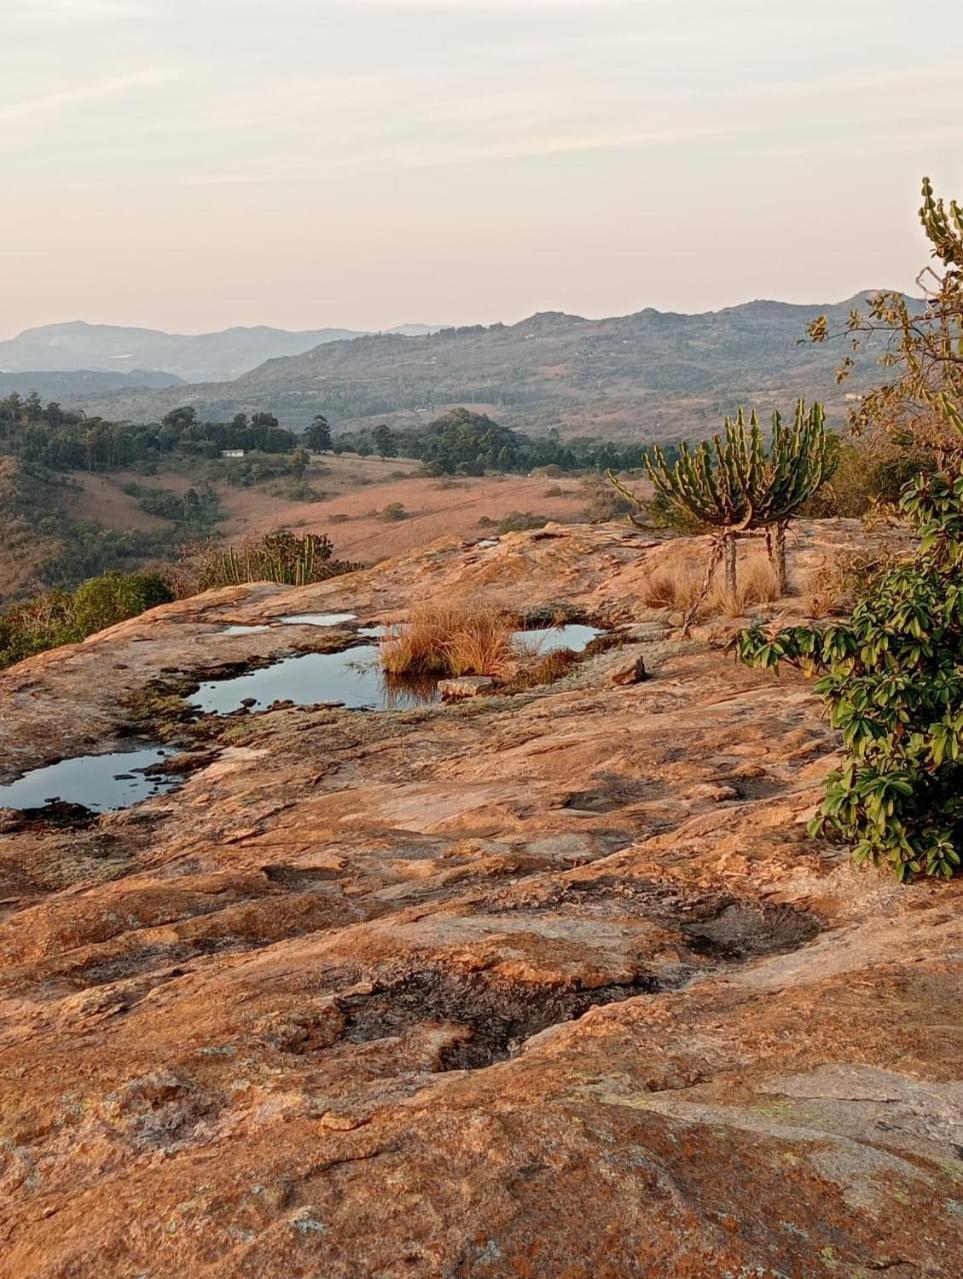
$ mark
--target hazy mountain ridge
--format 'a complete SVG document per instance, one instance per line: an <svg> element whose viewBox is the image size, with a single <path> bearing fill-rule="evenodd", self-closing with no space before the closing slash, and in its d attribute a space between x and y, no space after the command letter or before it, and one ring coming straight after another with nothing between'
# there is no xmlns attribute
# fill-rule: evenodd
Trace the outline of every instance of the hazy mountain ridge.
<svg viewBox="0 0 963 1279"><path fill-rule="evenodd" d="M234 327L217 332L188 335L170 334L159 330L76 321L29 328L8 341L0 341L0 370L9 373L42 372L95 372L125 374L165 373L177 380L192 382L230 381L273 357L297 355L326 342L348 340L362 335L362 331L340 328L291 331L264 326ZM416 337L434 330L432 326L408 324L392 331ZM158 383L141 380L138 385L152 387Z"/></svg>
<svg viewBox="0 0 963 1279"><path fill-rule="evenodd" d="M414 420L458 403L483 407L507 425L533 431L555 427L567 435L589 431L614 438L641 430L650 438L670 438L699 433L740 402L790 407L795 396L820 397L838 411L861 384L858 378L838 388L833 374L843 351L835 343L817 347L804 341L807 322L823 312L837 325L866 297L865 293L839 303L803 305L761 300L698 315L647 310L597 321L558 312L538 313L517 323L444 329L430 336L405 338L384 333L324 344L296 356L273 358L231 382L191 386L188 394L172 391L89 397L83 407L109 416L151 421L181 403L194 404L202 415L218 418L264 409L274 412L285 426L303 426L319 411L338 425ZM859 377L869 377L875 367L868 358Z"/></svg>
<svg viewBox="0 0 963 1279"><path fill-rule="evenodd" d="M138 369L128 373L85 369L69 370L13 372L0 372L0 396L16 393L25 396L35 391L45 400L60 400L86 394L101 394L126 389L162 389L189 385L182 377L163 371Z"/></svg>

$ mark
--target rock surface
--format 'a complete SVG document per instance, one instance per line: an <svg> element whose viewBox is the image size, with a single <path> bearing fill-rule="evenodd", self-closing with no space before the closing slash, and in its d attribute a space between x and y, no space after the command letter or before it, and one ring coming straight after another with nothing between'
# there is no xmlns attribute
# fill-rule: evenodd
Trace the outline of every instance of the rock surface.
<svg viewBox="0 0 963 1279"><path fill-rule="evenodd" d="M648 678L643 654L633 655L633 656L610 671L608 677L610 683L619 686L626 686L639 683Z"/></svg>
<svg viewBox="0 0 963 1279"><path fill-rule="evenodd" d="M180 790L70 829L28 820L0 837L0 1275L5 1278L436 1279L617 1279L958 1277L963 1249L962 884L898 886L850 867L843 853L807 838L805 826L836 745L806 684L747 671L715 649L638 632L625 649L591 658L560 683L514 696L386 714L289 708L231 719ZM262 585L175 604L0 676L0 749L6 774L118 737L125 717L121 698L162 672L280 653L319 638L302 626L223 636L222 626L328 609L389 620L407 601L459 591L504 604L575 602L604 620L649 623L632 592L650 549L618 530L595 528L510 537L480 551L441 546L353 577L292 591ZM618 688L608 676L643 644L650 681Z"/></svg>
<svg viewBox="0 0 963 1279"><path fill-rule="evenodd" d="M476 697L492 690L494 685L494 679L484 676L463 676L455 678L443 679L438 682L438 691L443 700L458 700Z"/></svg>

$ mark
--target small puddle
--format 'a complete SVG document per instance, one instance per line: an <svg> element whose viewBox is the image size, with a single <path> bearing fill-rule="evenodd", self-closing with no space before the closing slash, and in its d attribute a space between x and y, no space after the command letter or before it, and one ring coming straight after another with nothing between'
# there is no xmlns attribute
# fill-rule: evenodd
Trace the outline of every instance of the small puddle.
<svg viewBox="0 0 963 1279"><path fill-rule="evenodd" d="M127 808L143 800L166 792L181 784L183 778L169 774L147 775L142 771L175 754L174 750L158 747L145 747L135 750L77 757L31 771L12 783L0 787L0 808L35 809L56 801L78 805L99 813Z"/></svg>
<svg viewBox="0 0 963 1279"><path fill-rule="evenodd" d="M249 706L253 710L262 710L276 701L290 701L297 705L336 703L351 709L401 710L439 701L436 682L402 680L386 677L380 666L378 645L364 645L333 653L312 653L295 656L233 678L204 682L189 700L191 706L205 713L225 715Z"/></svg>
<svg viewBox="0 0 963 1279"><path fill-rule="evenodd" d="M281 616L274 623L256 624L231 624L222 628L218 633L225 635L237 635L261 633L271 630L274 625L282 624L289 625L299 624L320 627L333 627L357 620L356 613L306 613L307 614Z"/></svg>
<svg viewBox="0 0 963 1279"><path fill-rule="evenodd" d="M321 627L331 627L340 625L357 619L357 615L353 613L307 613L298 615L288 615L280 617L280 622L284 624L300 624Z"/></svg>
<svg viewBox="0 0 963 1279"><path fill-rule="evenodd" d="M591 641L604 632L588 625L576 624L567 624L553 627L515 632L513 639L519 644L540 655L544 655L563 649L568 649L575 652L582 652Z"/></svg>
<svg viewBox="0 0 963 1279"><path fill-rule="evenodd" d="M243 709L262 710L276 702L289 702L301 706L329 703L352 709L381 710L404 710L432 704L440 701L435 678L415 679L389 676L381 669L378 644L365 644L341 651L295 655L235 677L203 682L188 703L204 714L226 715ZM581 652L601 631L584 625L566 625L552 628L515 632L515 640L537 656L566 648ZM358 636L382 638L390 629L379 626L358 629ZM353 616L329 614L308 616L353 620ZM330 625L334 622L315 622L307 624Z"/></svg>

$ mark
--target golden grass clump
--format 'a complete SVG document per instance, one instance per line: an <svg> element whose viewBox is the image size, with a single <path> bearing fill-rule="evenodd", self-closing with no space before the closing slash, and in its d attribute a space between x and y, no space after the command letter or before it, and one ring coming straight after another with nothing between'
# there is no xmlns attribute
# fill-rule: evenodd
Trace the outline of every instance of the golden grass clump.
<svg viewBox="0 0 963 1279"><path fill-rule="evenodd" d="M662 608L686 612L697 602L705 574L705 567L697 562L687 559L664 560L651 568L641 585L641 597L644 604L651 608Z"/></svg>
<svg viewBox="0 0 963 1279"><path fill-rule="evenodd" d="M380 657L383 669L390 674L454 676L471 675L502 676L514 667L513 633L518 620L499 608L452 604L426 604L412 610L408 623L391 628L382 641Z"/></svg>
<svg viewBox="0 0 963 1279"><path fill-rule="evenodd" d="M739 617L745 615L748 608L754 605L773 602L779 597L778 582L775 570L765 554L750 554L738 564L736 589L734 593L728 590L721 576L717 576L707 604L709 611L719 613L729 617Z"/></svg>
<svg viewBox="0 0 963 1279"><path fill-rule="evenodd" d="M735 594L726 589L721 567L717 571L708 596L700 602L706 569L705 560L688 558L663 559L649 570L641 585L641 599L646 606L686 614L698 604L698 616L707 617L720 614L732 617L742 616L750 606L771 602L778 598L778 585L775 571L764 553L754 552L739 559Z"/></svg>

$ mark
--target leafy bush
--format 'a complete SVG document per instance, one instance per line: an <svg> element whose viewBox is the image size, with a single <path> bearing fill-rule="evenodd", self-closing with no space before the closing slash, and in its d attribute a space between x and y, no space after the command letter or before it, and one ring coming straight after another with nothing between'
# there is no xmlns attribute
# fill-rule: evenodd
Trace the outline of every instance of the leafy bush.
<svg viewBox="0 0 963 1279"><path fill-rule="evenodd" d="M919 474L935 472L936 466L935 455L929 450L877 433L844 441L838 446L836 471L829 483L825 484L805 505L803 513L816 518L835 517L859 518L876 509L895 507L906 484Z"/></svg>
<svg viewBox="0 0 963 1279"><path fill-rule="evenodd" d="M122 485L122 491L136 498L141 509L146 513L178 523L204 526L213 524L224 518L217 494L208 485L200 490L189 488L183 493L179 494L166 489L142 485L133 482Z"/></svg>
<svg viewBox="0 0 963 1279"><path fill-rule="evenodd" d="M584 513L584 519L590 523L604 523L628 516L635 508L632 502L611 486L596 479L588 482L588 501Z"/></svg>
<svg viewBox="0 0 963 1279"><path fill-rule="evenodd" d="M498 521L497 527L500 535L514 532L540 529L550 522L551 517L536 514L529 512L521 512L515 511Z"/></svg>
<svg viewBox="0 0 963 1279"><path fill-rule="evenodd" d="M159 575L147 573L108 573L83 583L73 594L63 591L54 591L8 610L0 616L0 669L37 653L68 643L80 641L90 635L173 599L174 595L169 583Z"/></svg>
<svg viewBox="0 0 963 1279"><path fill-rule="evenodd" d="M168 582L158 574L138 573L107 573L82 584L73 594L73 609L74 623L84 635L92 634L161 604L171 602L175 597Z"/></svg>
<svg viewBox="0 0 963 1279"><path fill-rule="evenodd" d="M387 522L397 522L409 518L409 513L402 502L393 502L387 504L380 513L379 518Z"/></svg>
<svg viewBox="0 0 963 1279"><path fill-rule="evenodd" d="M963 464L933 476L918 476L905 490L900 506L921 537L914 559L881 573L854 609L850 623L819 628L793 627L769 637L757 628L743 632L737 641L739 656L753 667L774 668L784 662L821 676L816 687L828 704L831 723L841 731L847 757L843 767L830 775L813 831L834 834L853 845L855 861L888 865L900 880L916 874L951 876L959 870L963 830L963 501Z"/></svg>

